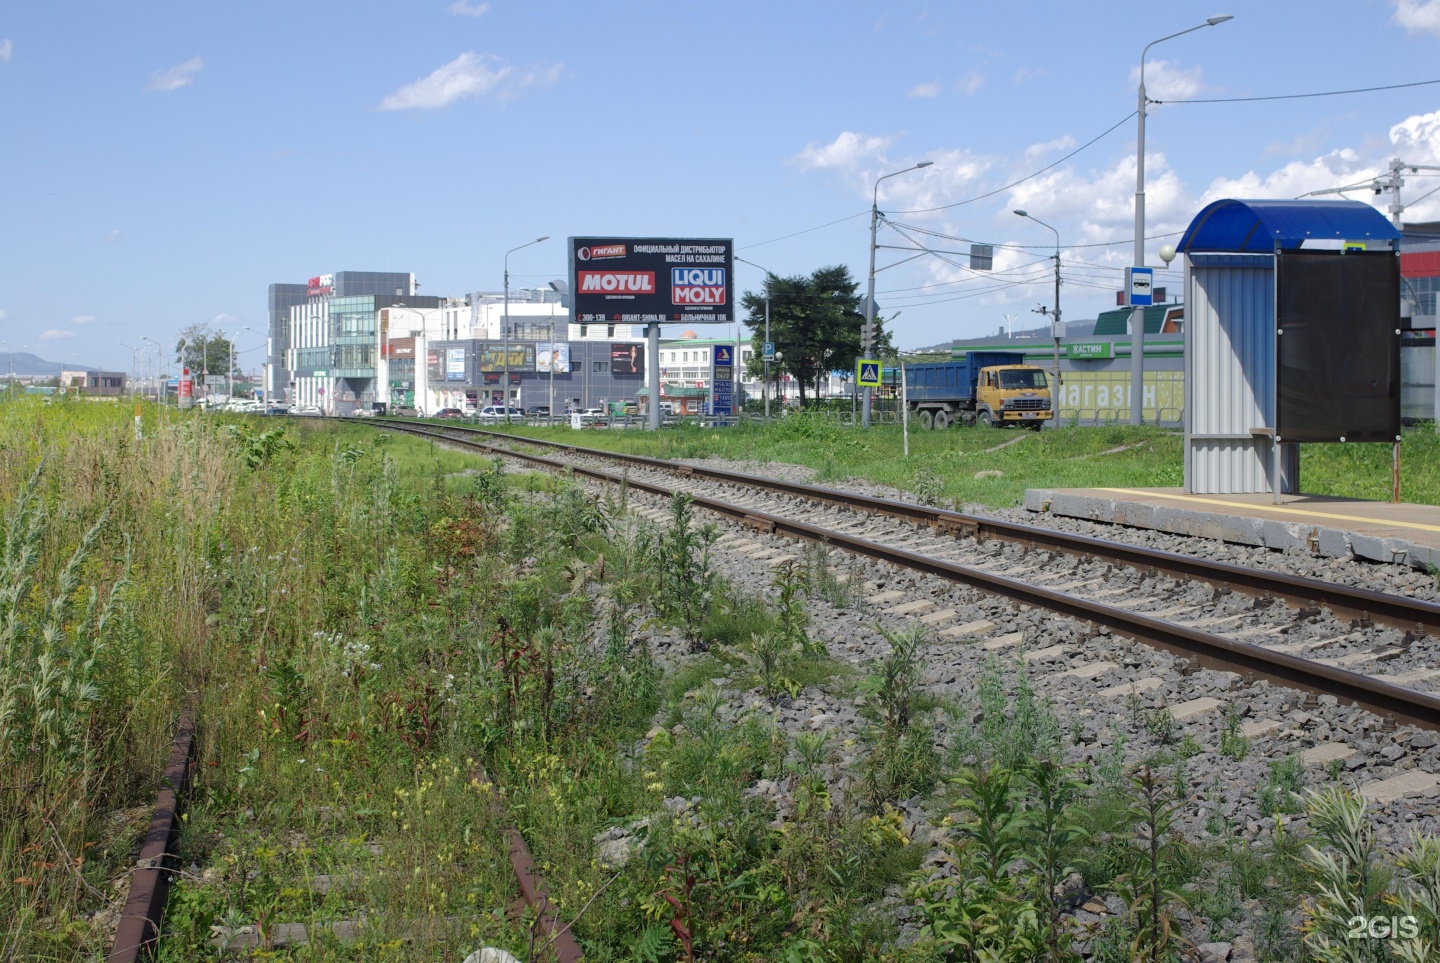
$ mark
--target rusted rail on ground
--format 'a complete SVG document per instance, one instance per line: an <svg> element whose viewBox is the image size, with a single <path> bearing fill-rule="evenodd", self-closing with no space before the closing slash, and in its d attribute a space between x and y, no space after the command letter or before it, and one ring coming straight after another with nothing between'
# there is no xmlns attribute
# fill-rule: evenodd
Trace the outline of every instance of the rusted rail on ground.
<svg viewBox="0 0 1440 963"><path fill-rule="evenodd" d="M558 912L549 899L546 886L535 870L534 859L522 835L516 827L510 825L503 806L496 799L491 806L492 813L502 825L509 851L509 858L524 902L534 914L533 931L553 953L557 963L582 963L583 954L570 931L570 926L561 922ZM481 786L493 785L482 765L476 765L475 777Z"/></svg>
<svg viewBox="0 0 1440 963"><path fill-rule="evenodd" d="M168 762L140 854L107 963L133 963L152 950L158 938L173 869L167 863L173 856L171 848L177 836L181 801L188 789L195 737L195 708L189 705L182 711Z"/></svg>
<svg viewBox="0 0 1440 963"><path fill-rule="evenodd" d="M926 556L788 518L694 494L693 504L766 532L826 544L915 571L919 571L1100 626L1137 641L1188 658L1201 667L1221 669L1295 689L1332 696L1394 721L1440 730L1440 697L1375 679L1364 675L1016 580L942 559ZM675 493L665 486L449 435L419 426L388 423L385 428L432 437L489 453L522 459L536 465L667 497ZM1152 563L1149 569L1172 572L1162 564L1168 559L1182 560L1204 575L1187 575L1229 587L1224 573L1232 568L1255 578L1249 584L1276 576L1178 555L1086 538L1093 547L1085 553L1097 558L1118 560L1136 554ZM1347 593L1380 597L1397 605L1412 603L1422 610L1440 608L1428 603L1315 581L1314 585L1341 597ZM747 485L798 494L806 487L737 475ZM730 474L660 462L657 466L698 474ZM610 457L608 453L555 445L567 451ZM907 511L933 511L920 506L890 502ZM1281 582L1309 582L1287 575ZM517 436L499 435L508 441Z"/></svg>

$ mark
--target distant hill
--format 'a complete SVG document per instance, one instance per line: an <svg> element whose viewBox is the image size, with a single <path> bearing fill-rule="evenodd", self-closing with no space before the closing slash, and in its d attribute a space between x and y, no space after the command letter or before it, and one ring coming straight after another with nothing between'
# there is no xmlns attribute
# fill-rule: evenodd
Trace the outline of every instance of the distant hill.
<svg viewBox="0 0 1440 963"><path fill-rule="evenodd" d="M49 361L29 352L0 352L0 377L8 377L12 372L13 362L13 374L18 377L51 377L58 376L62 368L62 363ZM84 370L89 371L98 370L91 366L76 364L65 365L69 370Z"/></svg>

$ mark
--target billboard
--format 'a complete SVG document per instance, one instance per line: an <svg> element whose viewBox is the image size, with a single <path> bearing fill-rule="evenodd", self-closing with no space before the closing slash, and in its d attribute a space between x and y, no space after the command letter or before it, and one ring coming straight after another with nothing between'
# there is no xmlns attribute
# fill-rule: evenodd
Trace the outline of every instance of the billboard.
<svg viewBox="0 0 1440 963"><path fill-rule="evenodd" d="M478 364L480 372L502 372L508 367L510 371L536 371L536 345L529 343L513 343L508 346L509 362L507 367L506 360L507 346L503 344L487 344L480 347Z"/></svg>
<svg viewBox="0 0 1440 963"><path fill-rule="evenodd" d="M465 362L465 350L461 348L446 348L445 381L466 381Z"/></svg>
<svg viewBox="0 0 1440 963"><path fill-rule="evenodd" d="M536 362L535 371L542 373L565 374L570 373L570 343L537 343L536 348Z"/></svg>
<svg viewBox="0 0 1440 963"><path fill-rule="evenodd" d="M735 318L733 303L733 240L727 239L605 238L573 237L569 239L570 281L574 323L731 323Z"/></svg>
<svg viewBox="0 0 1440 963"><path fill-rule="evenodd" d="M644 375L645 346L638 343L611 343L610 348L610 371L612 375L619 376Z"/></svg>

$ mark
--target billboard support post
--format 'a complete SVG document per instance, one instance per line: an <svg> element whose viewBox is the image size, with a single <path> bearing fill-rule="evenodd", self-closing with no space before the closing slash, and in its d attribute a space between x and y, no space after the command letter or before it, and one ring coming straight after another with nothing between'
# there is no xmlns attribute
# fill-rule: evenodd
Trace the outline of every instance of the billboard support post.
<svg viewBox="0 0 1440 963"><path fill-rule="evenodd" d="M657 323L649 323L647 327L647 351L649 367L648 382L650 401L648 416L649 430L658 430L661 422L660 395L659 336L661 326Z"/></svg>

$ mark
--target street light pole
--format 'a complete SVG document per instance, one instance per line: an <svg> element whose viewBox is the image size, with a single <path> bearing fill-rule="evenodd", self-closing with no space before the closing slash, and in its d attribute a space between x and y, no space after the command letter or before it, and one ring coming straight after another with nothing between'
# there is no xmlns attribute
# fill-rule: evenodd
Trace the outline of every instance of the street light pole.
<svg viewBox="0 0 1440 963"><path fill-rule="evenodd" d="M765 321L764 344L770 344L770 315L771 281L774 273L751 261L736 256L736 260L758 268L765 272ZM762 344L763 377L762 390L764 400L765 418L768 423L770 417L770 394L769 390L770 376L770 358L764 354L764 349Z"/></svg>
<svg viewBox="0 0 1440 963"><path fill-rule="evenodd" d="M1060 366L1061 315L1060 300L1061 276L1060 238L1058 230L1051 225L1036 218L1020 208L1013 211L1017 216L1029 219L1049 229L1055 234L1056 246L1054 258L1054 278L1055 284L1054 305L1052 313L1052 335L1054 345L1055 386L1058 390L1061 381ZM1059 395L1058 391L1052 391L1052 419L1058 426Z"/></svg>
<svg viewBox="0 0 1440 963"><path fill-rule="evenodd" d="M504 286L503 335L504 354L503 363L503 388L502 393L506 414L506 424L510 423L509 409L510 405L509 350L510 325L508 316L509 290L508 258L510 254L524 248L547 240L549 236L542 236L534 240L513 248L506 252L504 259ZM552 337L552 352L553 350L553 335Z"/></svg>
<svg viewBox="0 0 1440 963"><path fill-rule="evenodd" d="M918 163L910 167L884 175L876 180L872 196L868 284L865 325L863 334L862 353L863 360L873 360L874 323L875 304L874 300L875 286L878 221L878 187L883 180L911 171L931 166L932 162L927 160ZM872 397L873 389L868 386L864 389L862 407L862 426L869 427L871 423Z"/></svg>
<svg viewBox="0 0 1440 963"><path fill-rule="evenodd" d="M1145 125L1148 103L1144 79L1145 59L1150 48L1159 43L1211 26L1215 26L1233 19L1232 15L1220 15L1209 18L1203 23L1152 41L1143 48L1140 63L1140 79L1138 92L1137 179L1135 202L1135 230L1133 267L1143 267L1145 263L1144 237L1145 225ZM1131 320L1131 424L1143 423L1144 306L1132 307Z"/></svg>

